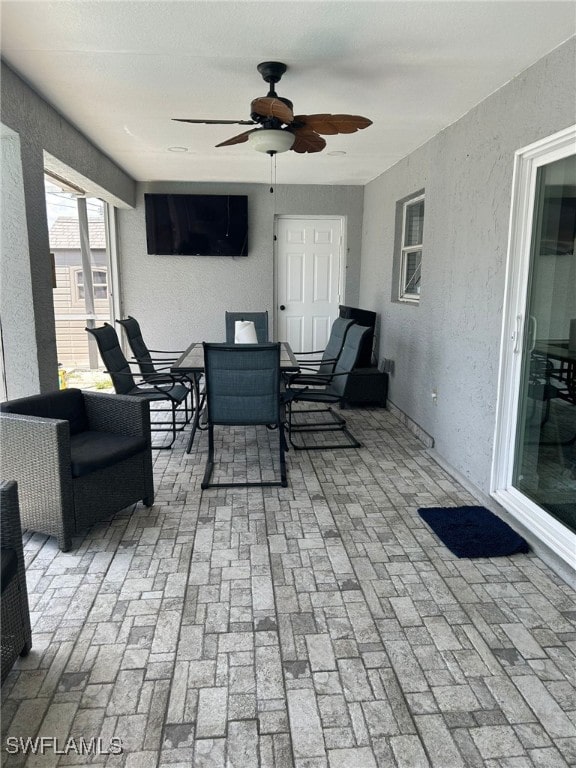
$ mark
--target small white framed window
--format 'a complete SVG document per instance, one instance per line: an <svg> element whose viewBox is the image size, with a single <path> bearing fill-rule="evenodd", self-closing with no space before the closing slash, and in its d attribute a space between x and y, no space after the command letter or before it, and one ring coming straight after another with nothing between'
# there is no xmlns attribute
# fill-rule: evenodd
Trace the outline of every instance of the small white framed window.
<svg viewBox="0 0 576 768"><path fill-rule="evenodd" d="M108 300L108 277L106 268L94 268L92 271L93 291L95 300ZM82 268L72 270L73 279L72 284L74 303L79 304L83 304L85 299L84 278Z"/></svg>
<svg viewBox="0 0 576 768"><path fill-rule="evenodd" d="M424 211L424 196L423 194L403 202L402 223L402 231L400 251L399 288L398 298L402 301L418 302L420 298L421 280L421 270L423 243Z"/></svg>

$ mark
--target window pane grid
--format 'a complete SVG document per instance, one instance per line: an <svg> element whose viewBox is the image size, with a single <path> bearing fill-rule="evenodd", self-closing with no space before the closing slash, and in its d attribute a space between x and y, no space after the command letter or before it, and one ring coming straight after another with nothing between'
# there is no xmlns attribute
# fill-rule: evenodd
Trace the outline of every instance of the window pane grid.
<svg viewBox="0 0 576 768"><path fill-rule="evenodd" d="M94 269L92 271L93 293L95 299L107 299L108 295L107 272L104 270ZM76 289L76 296L79 301L83 300L85 296L83 270L80 269L75 271Z"/></svg>
<svg viewBox="0 0 576 768"><path fill-rule="evenodd" d="M401 260L400 267L400 283L399 298L410 301L419 301L420 293L422 252L424 217L424 198L421 197L404 202L402 237L400 256Z"/></svg>
<svg viewBox="0 0 576 768"><path fill-rule="evenodd" d="M421 245L422 241L424 214L424 200L419 201L419 202L407 205L406 210L406 219L404 235L404 245L407 246Z"/></svg>
<svg viewBox="0 0 576 768"><path fill-rule="evenodd" d="M403 296L418 296L420 292L420 283L422 250L413 250L404 252L404 264L405 266L403 282L404 288Z"/></svg>

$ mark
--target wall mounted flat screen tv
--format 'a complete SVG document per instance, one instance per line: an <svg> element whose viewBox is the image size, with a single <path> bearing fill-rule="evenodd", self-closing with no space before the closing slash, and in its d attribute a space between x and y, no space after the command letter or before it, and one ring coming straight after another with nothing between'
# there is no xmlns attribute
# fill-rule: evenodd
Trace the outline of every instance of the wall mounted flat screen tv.
<svg viewBox="0 0 576 768"><path fill-rule="evenodd" d="M147 243L147 254L166 255L194 255L239 257L248 255L248 233L247 196L236 195L145 194L145 208Z"/></svg>

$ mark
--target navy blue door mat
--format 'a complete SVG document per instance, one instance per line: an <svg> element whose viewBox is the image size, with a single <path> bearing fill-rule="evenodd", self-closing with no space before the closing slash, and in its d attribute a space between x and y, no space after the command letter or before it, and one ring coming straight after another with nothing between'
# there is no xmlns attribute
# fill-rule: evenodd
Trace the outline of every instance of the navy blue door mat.
<svg viewBox="0 0 576 768"><path fill-rule="evenodd" d="M435 507L418 509L418 513L451 552L460 558L487 558L512 555L518 553L525 553L529 551L529 544L501 519L484 507L480 506L463 506L461 507Z"/></svg>

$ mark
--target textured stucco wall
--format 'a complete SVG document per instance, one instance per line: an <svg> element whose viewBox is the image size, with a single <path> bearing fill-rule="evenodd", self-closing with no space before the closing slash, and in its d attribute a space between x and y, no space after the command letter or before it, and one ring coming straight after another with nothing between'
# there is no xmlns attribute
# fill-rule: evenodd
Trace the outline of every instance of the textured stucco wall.
<svg viewBox="0 0 576 768"><path fill-rule="evenodd" d="M17 391L22 395L38 392L40 384L36 348L36 331L34 323L34 314L30 310L33 304L33 297L28 255L29 251L26 221L22 215L25 205L22 172L20 144L18 136L4 128L1 138L1 162L2 166L1 207L2 235L0 239L0 305L2 309L2 332L4 338L11 328L18 329L20 345L3 343L6 394ZM28 390L19 388L19 381L26 384ZM7 308L11 314L5 317Z"/></svg>
<svg viewBox="0 0 576 768"><path fill-rule="evenodd" d="M273 196L267 184L175 183L139 184L136 209L119 211L120 262L123 312L139 319L148 345L159 348L178 349L195 340L224 340L224 311L229 310L268 310L272 323L274 311L273 224L275 214L300 214L304 216L321 214L345 216L347 221L347 278L345 302L357 304L359 289L363 186L277 186ZM145 192L184 194L248 194L249 226L249 255L243 258L147 255L143 196Z"/></svg>
<svg viewBox="0 0 576 768"><path fill-rule="evenodd" d="M123 207L134 205L135 187L134 180L84 136L77 128L41 97L7 65L1 62L1 122L18 134L24 143L24 139L48 155L41 162L56 172L61 171L69 180L77 183L92 196L101 197L115 205Z"/></svg>
<svg viewBox="0 0 576 768"><path fill-rule="evenodd" d="M365 187L360 302L365 307L381 313L380 356L394 359L395 371L390 380L390 400L435 439L435 447L442 458L485 493L489 492L497 391L497 385L514 151L575 123L575 41L574 37L499 90L461 119ZM426 193L421 305L413 306L391 301L395 202L423 187ZM432 403L431 390L438 390L437 406Z"/></svg>
<svg viewBox="0 0 576 768"><path fill-rule="evenodd" d="M133 205L135 189L134 181L92 144L71 124L36 93L13 71L2 62L1 73L1 119L4 129L2 135L9 142L11 132L17 136L21 162L12 157L8 179L11 201L3 212L1 233L9 238L18 236L19 247L15 250L2 246L2 336L6 367L10 364L7 385L7 397L12 398L57 388L57 366L49 242L44 189L44 168L48 167L81 186L89 193L103 198L116 205ZM26 302L24 323L22 316L22 302ZM19 205L14 205L15 195L19 195Z"/></svg>

